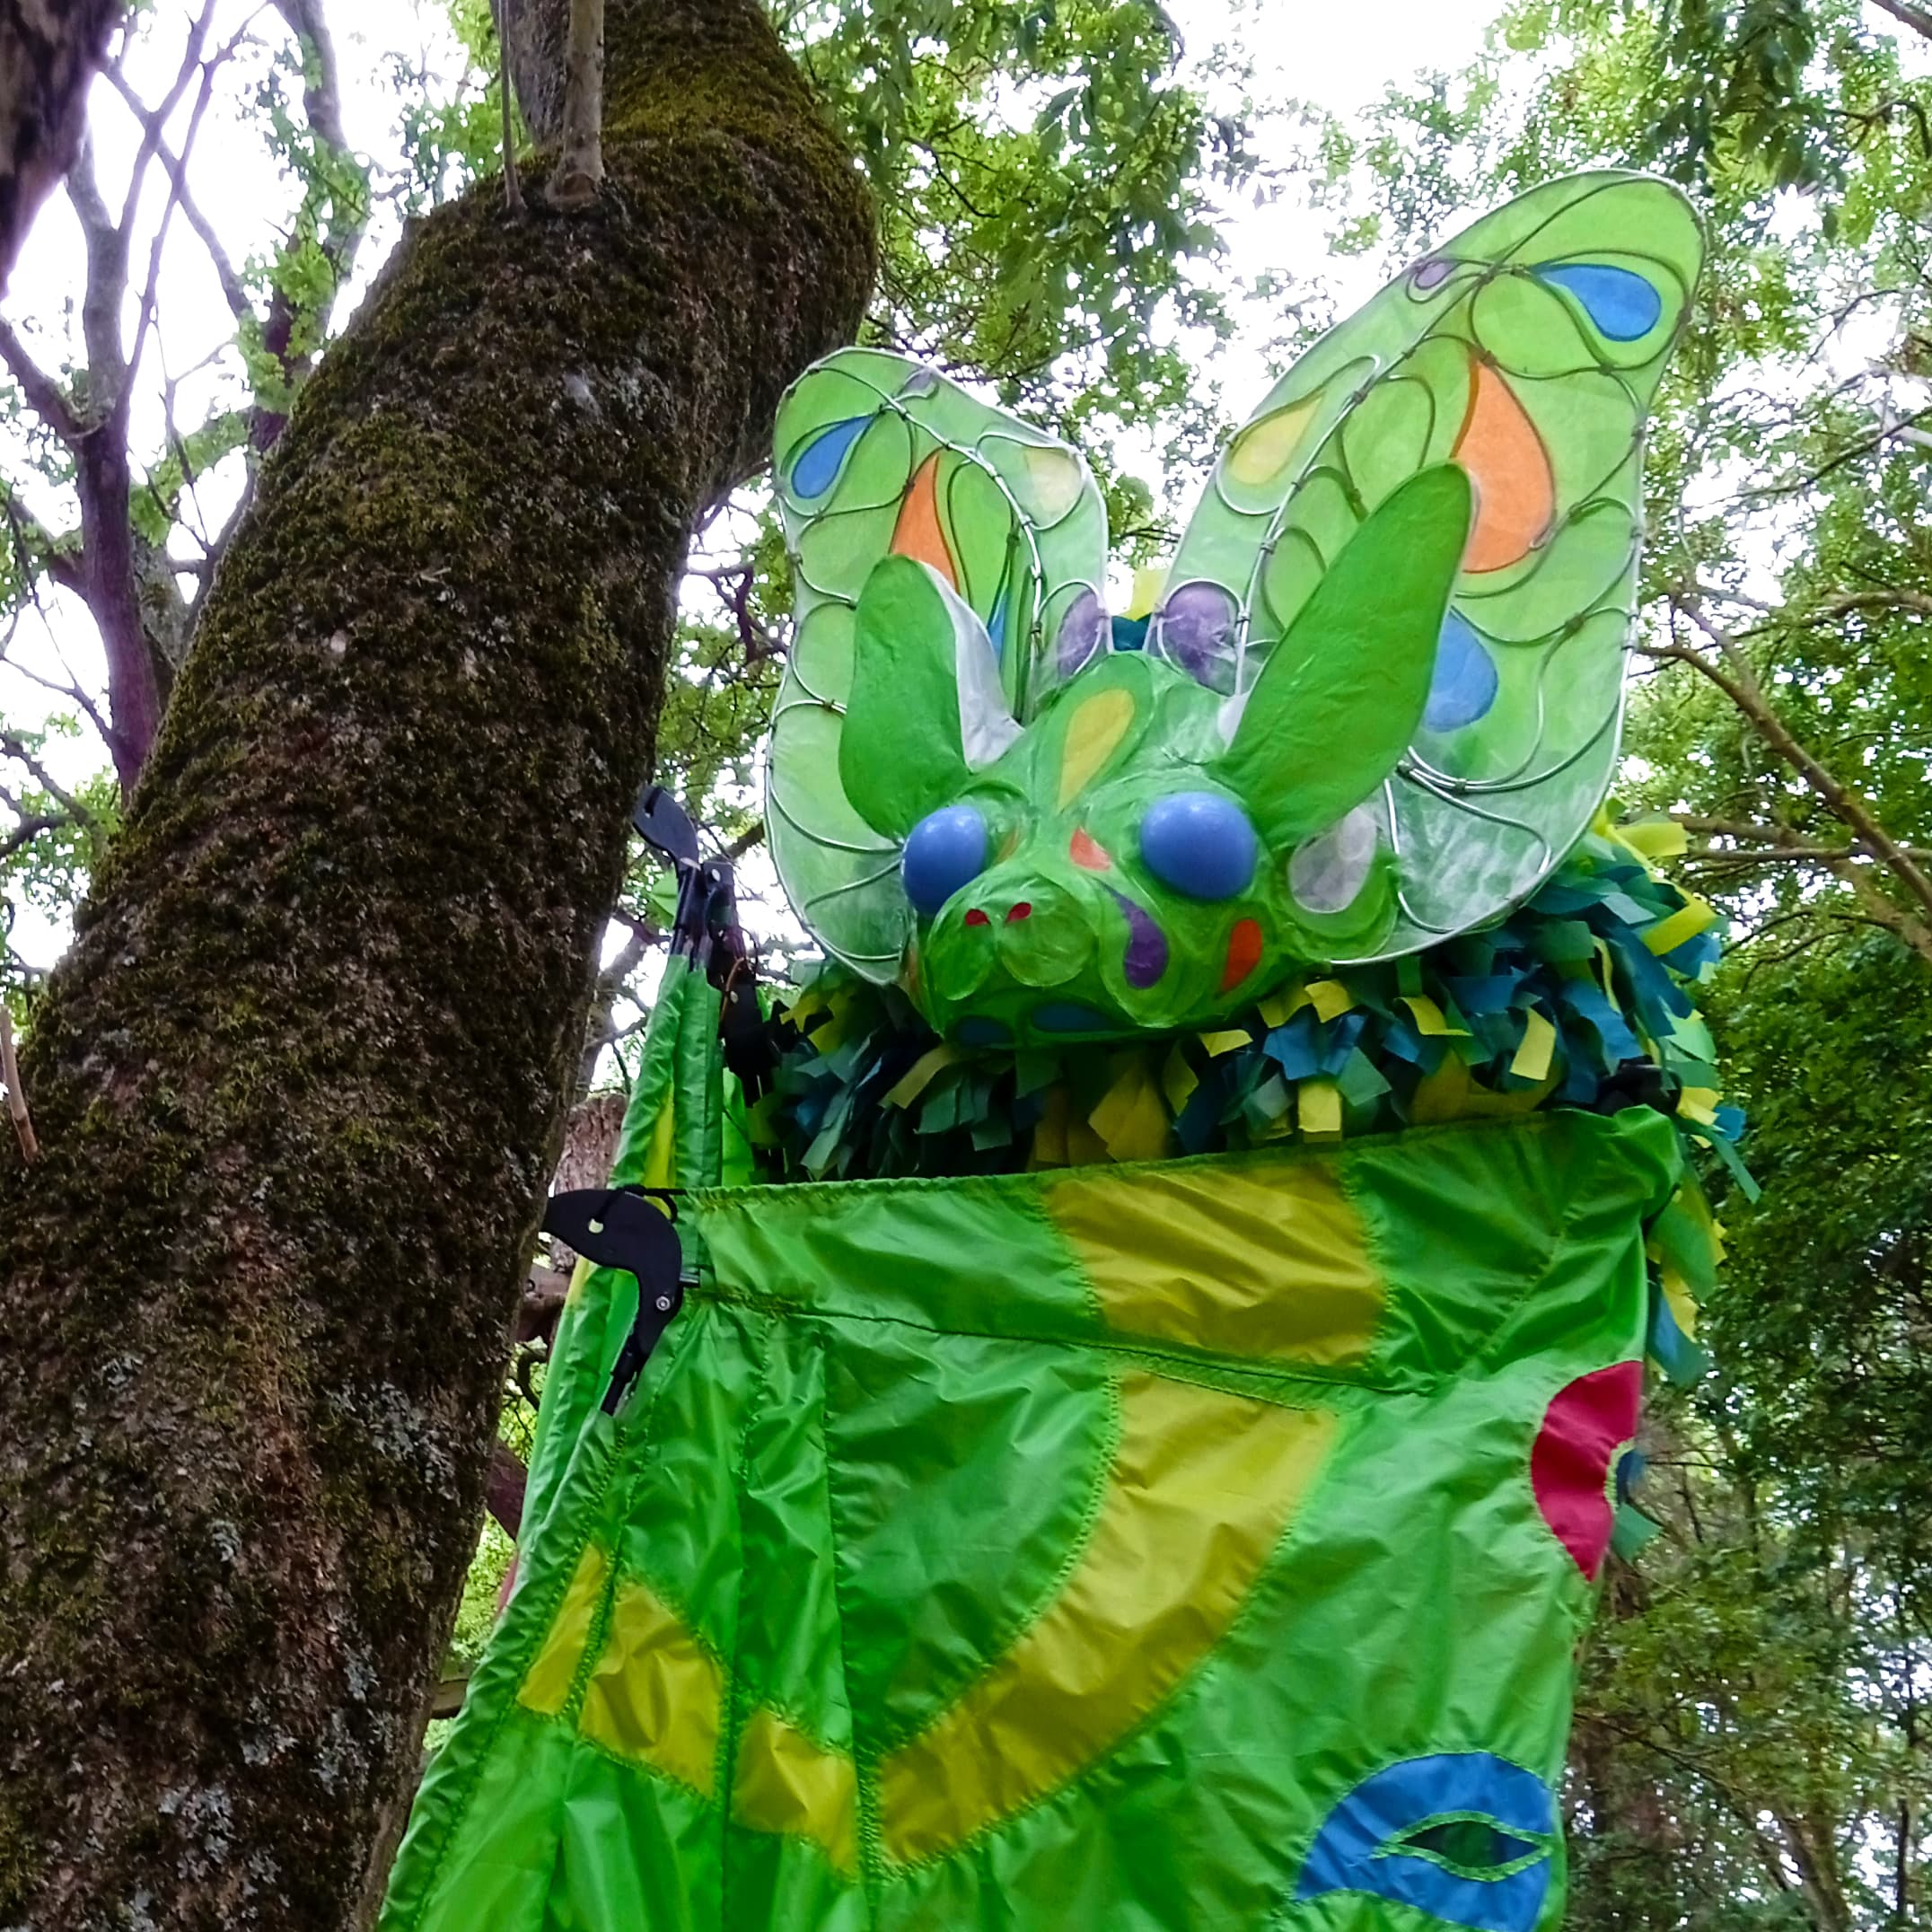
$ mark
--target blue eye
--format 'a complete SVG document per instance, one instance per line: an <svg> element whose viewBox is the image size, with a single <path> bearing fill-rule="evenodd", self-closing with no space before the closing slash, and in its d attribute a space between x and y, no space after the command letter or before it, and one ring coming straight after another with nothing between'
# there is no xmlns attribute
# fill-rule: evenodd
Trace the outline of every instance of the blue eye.
<svg viewBox="0 0 1932 1932"><path fill-rule="evenodd" d="M926 918L935 917L948 900L984 871L989 845L988 829L982 814L970 804L955 804L929 814L914 827L902 850L900 866L903 887L915 908Z"/></svg>
<svg viewBox="0 0 1932 1932"><path fill-rule="evenodd" d="M1223 900L1243 891L1252 880L1258 856L1258 839L1245 813L1232 801L1217 794L1190 792L1172 795L1153 804L1142 819L1139 833L1141 857L1154 876L1185 896L1202 900Z"/></svg>
<svg viewBox="0 0 1932 1932"><path fill-rule="evenodd" d="M1551 1884L1557 1819L1549 1787L1526 1770L1489 1753L1471 1752L1403 1760L1370 1775L1333 1806L1309 1850L1295 1893L1303 1901L1338 1892L1366 1893L1394 1901L1443 1922L1478 1932L1533 1932Z"/></svg>

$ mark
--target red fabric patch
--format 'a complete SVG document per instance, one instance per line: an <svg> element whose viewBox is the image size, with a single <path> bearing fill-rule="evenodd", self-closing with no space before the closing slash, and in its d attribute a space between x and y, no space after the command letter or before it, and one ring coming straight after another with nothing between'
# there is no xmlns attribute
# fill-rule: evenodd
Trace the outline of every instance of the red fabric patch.
<svg viewBox="0 0 1932 1932"><path fill-rule="evenodd" d="M1532 1487L1541 1513L1587 1579L1595 1581L1614 1528L1614 1508L1608 1493L1611 1467L1618 1451L1635 1437L1639 1418L1643 1372L1640 1361L1614 1364L1572 1381L1551 1400L1532 1448L1530 1466Z"/></svg>
<svg viewBox="0 0 1932 1932"><path fill-rule="evenodd" d="M969 926L986 926L990 923L987 913L982 909L975 908L968 910L965 915L963 923Z"/></svg>
<svg viewBox="0 0 1932 1932"><path fill-rule="evenodd" d="M1263 947L1263 936L1259 924L1251 918L1243 918L1236 922L1230 935L1225 965L1219 990L1224 994L1234 988L1252 972L1260 962Z"/></svg>
<svg viewBox="0 0 1932 1932"><path fill-rule="evenodd" d="M1069 855L1076 865L1090 871L1102 872L1111 870L1112 863L1109 855L1084 829L1076 829L1070 839Z"/></svg>

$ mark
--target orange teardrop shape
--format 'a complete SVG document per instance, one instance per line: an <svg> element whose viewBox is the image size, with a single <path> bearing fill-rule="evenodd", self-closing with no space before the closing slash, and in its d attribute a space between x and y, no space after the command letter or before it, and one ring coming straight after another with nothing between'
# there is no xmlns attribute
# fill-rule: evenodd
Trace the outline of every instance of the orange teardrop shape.
<svg viewBox="0 0 1932 1932"><path fill-rule="evenodd" d="M1488 362L1475 361L1469 411L1453 452L1473 483L1477 513L1462 566L1467 572L1480 573L1506 567L1525 557L1549 531L1555 509L1555 483L1549 456L1531 419L1499 373Z"/></svg>
<svg viewBox="0 0 1932 1932"><path fill-rule="evenodd" d="M1251 918L1237 920L1230 935L1225 966L1219 991L1225 994L1237 987L1252 973L1260 962L1263 948L1263 936L1259 924Z"/></svg>
<svg viewBox="0 0 1932 1932"><path fill-rule="evenodd" d="M891 542L891 554L908 556L930 566L956 591L959 578L942 530L936 496L936 482L940 452L935 452L918 469L904 496Z"/></svg>

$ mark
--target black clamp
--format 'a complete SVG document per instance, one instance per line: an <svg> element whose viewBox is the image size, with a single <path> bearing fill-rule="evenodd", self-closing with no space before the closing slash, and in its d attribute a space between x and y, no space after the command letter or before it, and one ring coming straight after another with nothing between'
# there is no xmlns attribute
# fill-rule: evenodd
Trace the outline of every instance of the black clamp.
<svg viewBox="0 0 1932 1932"><path fill-rule="evenodd" d="M704 859L691 819L661 786L647 785L634 806L631 821L642 839L676 871L679 887L671 941L672 955L689 959L722 995L720 1031L724 1065L738 1077L749 1102L760 1098L778 1059L758 995L755 954L737 918L733 872L728 861Z"/></svg>
<svg viewBox="0 0 1932 1932"><path fill-rule="evenodd" d="M683 1305L682 1248L674 1225L675 1200L666 1190L628 1188L576 1190L550 1196L540 1225L594 1264L631 1273L639 1284L637 1312L630 1332L619 1352L602 1408L604 1413L614 1414L666 1329Z"/></svg>

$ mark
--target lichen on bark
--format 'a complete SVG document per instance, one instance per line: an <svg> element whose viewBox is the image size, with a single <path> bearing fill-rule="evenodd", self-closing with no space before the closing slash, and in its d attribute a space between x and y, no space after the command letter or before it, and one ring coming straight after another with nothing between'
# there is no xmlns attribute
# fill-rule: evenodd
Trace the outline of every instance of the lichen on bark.
<svg viewBox="0 0 1932 1932"><path fill-rule="evenodd" d="M856 328L874 265L870 215L857 179L751 0L610 0L603 195L586 215L505 221L495 183L413 226L356 321L307 388L216 581L127 820L37 1016L25 1070L46 1157L0 1175L0 1926L342 1928L368 1908L372 1847L413 1773L422 1702L474 1543L511 1321L570 1084L602 923L622 869L625 809L648 767L681 555L694 518L756 464L783 385Z"/></svg>

